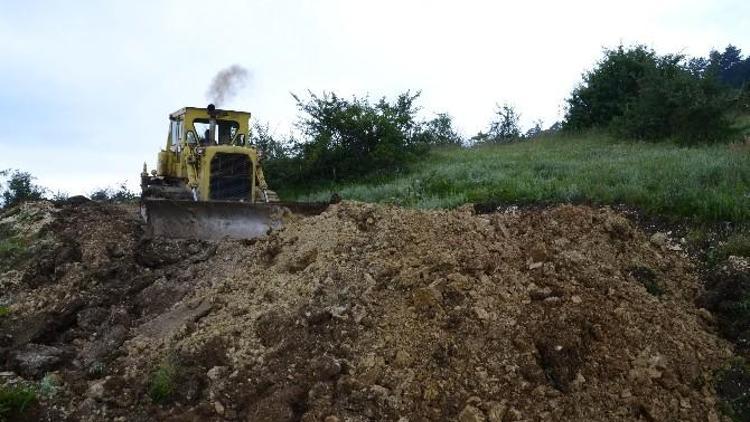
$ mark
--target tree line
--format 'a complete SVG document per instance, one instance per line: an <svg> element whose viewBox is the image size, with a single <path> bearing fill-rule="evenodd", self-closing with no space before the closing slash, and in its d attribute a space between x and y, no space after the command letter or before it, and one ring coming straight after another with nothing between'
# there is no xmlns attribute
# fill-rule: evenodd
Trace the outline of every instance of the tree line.
<svg viewBox="0 0 750 422"><path fill-rule="evenodd" d="M267 125L256 124L252 139L265 154L266 171L277 186L356 178L368 175L399 171L435 146L471 147L479 145L521 141L562 130L568 132L595 129L608 131L621 138L646 141L671 141L682 144L721 142L738 138L739 130L734 124L737 115L750 113L750 57L745 58L737 47L730 45L722 52L712 50L707 57L690 58L681 54L660 55L644 45L621 46L605 50L601 59L583 75L582 80L566 100L566 113L563 120L543 130L541 120L525 133L521 129L519 112L510 104L498 105L494 118L483 131L465 140L456 130L451 116L443 112L428 120L417 119L419 93L404 92L391 101L383 98L373 102L368 98L342 98L334 93L310 94L306 97L294 96L300 115L297 125L300 136L280 140L271 135Z"/></svg>
<svg viewBox="0 0 750 422"><path fill-rule="evenodd" d="M61 191L53 191L40 185L35 182L35 178L31 173L16 169L0 170L0 209L5 208L9 208L26 201L36 201L44 199L49 199L55 201L63 201L69 199L68 193ZM114 187L107 187L95 189L87 195L91 200L110 202L126 202L138 200L139 195L129 190L125 182L123 182Z"/></svg>
<svg viewBox="0 0 750 422"><path fill-rule="evenodd" d="M588 71L566 100L566 112L563 120L545 129L538 120L528 131L521 131L519 112L510 104L498 105L493 118L482 131L469 138L464 137L456 130L452 116L441 112L428 119L419 119L419 92L407 91L390 100L385 97L375 100L366 96L345 98L332 93L293 95L300 115L296 124L297 134L281 137L272 134L268 124L255 123L250 140L262 151L265 170L274 187L304 186L321 181L339 181L402 171L434 147L463 147L523 141L559 131L572 132L595 129L607 131L623 139L647 141L670 141L682 144L709 143L737 139L741 131L736 124L737 116L750 115L750 57L743 57L740 48L730 45L722 51L712 51L705 57L691 58L681 54L659 54L645 45L621 46L604 50L602 58ZM0 205L9 206L21 200L64 195L60 193L52 194L34 183L30 174L17 170L4 170L0 175L6 182L0 186ZM132 200L136 196L122 184L119 188L98 189L90 195L94 200Z"/></svg>
<svg viewBox="0 0 750 422"><path fill-rule="evenodd" d="M712 51L707 58L689 58L680 54L659 55L653 50L641 44L628 48L622 46L604 51L604 57L589 71L584 74L582 83L575 88L567 101L568 105L563 127L569 130L597 128L606 129L623 138L654 141L671 140L684 144L719 142L737 137L738 129L733 126L736 115L750 113L750 57L743 59L739 49L731 45L722 52Z"/></svg>

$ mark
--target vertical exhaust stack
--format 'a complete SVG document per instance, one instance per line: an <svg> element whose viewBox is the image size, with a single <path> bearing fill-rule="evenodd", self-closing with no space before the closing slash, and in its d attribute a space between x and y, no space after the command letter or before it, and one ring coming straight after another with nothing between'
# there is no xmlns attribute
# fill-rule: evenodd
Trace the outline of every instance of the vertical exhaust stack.
<svg viewBox="0 0 750 422"><path fill-rule="evenodd" d="M212 144L216 138L216 108L214 104L209 104L207 108L208 113L210 117L209 122L209 138L207 141Z"/></svg>

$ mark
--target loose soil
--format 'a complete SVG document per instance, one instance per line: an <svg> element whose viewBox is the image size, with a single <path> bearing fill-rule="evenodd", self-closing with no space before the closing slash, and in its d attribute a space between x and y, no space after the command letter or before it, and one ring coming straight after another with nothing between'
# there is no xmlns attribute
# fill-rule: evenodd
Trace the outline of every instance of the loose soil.
<svg viewBox="0 0 750 422"><path fill-rule="evenodd" d="M0 384L55 382L54 393L43 395L26 417L30 420L205 421L367 421L371 420L550 421L721 421L713 374L733 358L732 345L720 337L712 313L699 307L704 296L694 263L669 241L646 234L621 213L607 208L568 206L477 214L472 206L450 211L422 211L351 202L336 203L320 215L294 219L281 230L258 240L212 242L144 239L136 207L77 201L63 204L35 203L0 216L0 233L25 245L0 276L0 306L7 306L9 314L0 318ZM157 377L167 378L167 395L154 395Z"/></svg>

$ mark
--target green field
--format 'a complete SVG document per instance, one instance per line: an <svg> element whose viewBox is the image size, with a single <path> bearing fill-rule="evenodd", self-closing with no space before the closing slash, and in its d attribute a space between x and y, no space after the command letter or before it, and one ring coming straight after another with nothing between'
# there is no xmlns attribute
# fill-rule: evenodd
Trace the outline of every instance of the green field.
<svg viewBox="0 0 750 422"><path fill-rule="evenodd" d="M750 145L721 145L690 147L680 147L667 143L647 143L616 140L606 135L592 133L583 135L558 135L505 145L490 145L471 148L435 149L405 172L384 177L372 177L356 182L313 186L305 190L281 191L282 197L295 200L326 200L332 192L337 192L345 199L390 203L419 208L452 208L467 202L538 203L567 203L625 204L637 207L649 213L672 217L688 217L707 222L725 221L750 222Z"/></svg>

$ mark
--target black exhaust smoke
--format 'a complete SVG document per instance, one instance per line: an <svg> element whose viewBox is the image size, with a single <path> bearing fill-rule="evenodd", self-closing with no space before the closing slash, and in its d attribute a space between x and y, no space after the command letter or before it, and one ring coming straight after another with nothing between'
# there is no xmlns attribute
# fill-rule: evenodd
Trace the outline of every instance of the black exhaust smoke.
<svg viewBox="0 0 750 422"><path fill-rule="evenodd" d="M220 107L235 96L246 84L251 75L248 70L241 66L235 64L227 68L220 70L214 77L206 94L207 99L218 107Z"/></svg>

